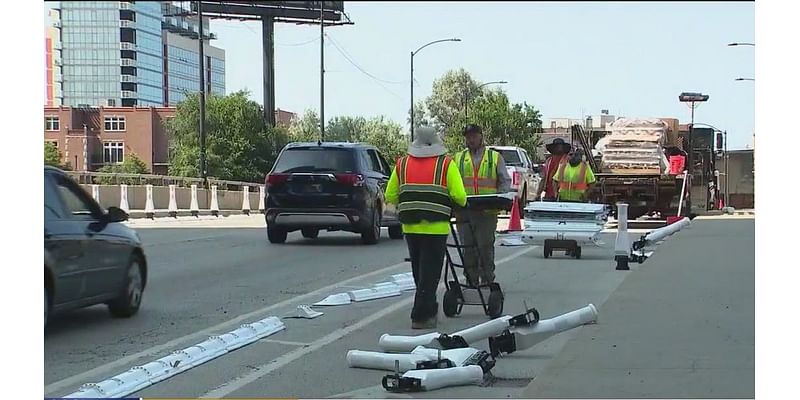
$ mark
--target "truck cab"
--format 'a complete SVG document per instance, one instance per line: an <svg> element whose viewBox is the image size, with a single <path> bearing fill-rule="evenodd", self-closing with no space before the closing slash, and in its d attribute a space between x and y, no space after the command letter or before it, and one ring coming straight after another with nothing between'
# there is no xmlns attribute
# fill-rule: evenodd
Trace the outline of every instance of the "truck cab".
<svg viewBox="0 0 800 400"><path fill-rule="evenodd" d="M524 208L528 201L533 201L536 197L536 192L541 178L539 174L540 170L539 165L533 163L526 150L522 148L513 146L490 146L490 148L500 153L505 162L508 173L512 180L511 189L517 192L517 196L520 212Z"/></svg>

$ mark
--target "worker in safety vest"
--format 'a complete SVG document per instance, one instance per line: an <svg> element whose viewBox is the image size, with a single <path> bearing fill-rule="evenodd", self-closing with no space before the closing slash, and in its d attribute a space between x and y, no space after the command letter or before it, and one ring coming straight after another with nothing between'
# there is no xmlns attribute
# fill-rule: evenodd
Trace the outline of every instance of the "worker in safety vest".
<svg viewBox="0 0 800 400"><path fill-rule="evenodd" d="M556 201L558 192L557 187L554 181L555 174L562 165L566 164L572 149L571 145L560 138L555 138L550 144L546 145L546 149L550 154L545 163L543 174L543 179L541 179L537 193L540 193L544 201Z"/></svg>
<svg viewBox="0 0 800 400"><path fill-rule="evenodd" d="M432 127L420 127L415 132L415 141L409 146L408 155L398 159L385 192L385 198L388 204L396 204L409 252L416 289L414 304L411 314L412 329L432 329L436 327L438 308L436 293L440 279L445 256L447 239L450 232L450 221L454 205L463 207L466 203L466 193L458 170L450 158L445 155L446 150L441 139Z"/></svg>
<svg viewBox="0 0 800 400"><path fill-rule="evenodd" d="M571 202L585 202L587 193L590 186L596 182L595 177L591 168L583 159L583 152L579 148L569 154L569 158L567 163L562 163L559 167L553 178L558 191L558 201Z"/></svg>
<svg viewBox="0 0 800 400"><path fill-rule="evenodd" d="M511 180L508 174L504 160L500 153L485 146L481 127L470 123L465 128L464 132L467 148L455 156L466 190L469 195L480 195L510 192ZM465 209L458 211L457 218L461 221L468 221L472 227L465 224L458 224L458 231L461 244L467 246L464 250L464 269L465 277L470 285L476 286L480 283L488 284L494 282L495 278L494 244L497 225L497 211L478 211Z"/></svg>

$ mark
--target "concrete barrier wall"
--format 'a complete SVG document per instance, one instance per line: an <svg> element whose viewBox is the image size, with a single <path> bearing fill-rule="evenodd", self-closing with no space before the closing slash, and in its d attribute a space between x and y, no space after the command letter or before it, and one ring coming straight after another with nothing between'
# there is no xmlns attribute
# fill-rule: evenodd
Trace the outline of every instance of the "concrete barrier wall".
<svg viewBox="0 0 800 400"><path fill-rule="evenodd" d="M243 191L233 191L217 190L217 197L220 210L242 210ZM120 203L121 190L119 185L99 185L100 205L105 208L112 206L118 207ZM128 202L131 210L144 210L146 203L146 186L140 186L128 185ZM160 210L168 209L169 203L169 187L153 186L153 200L155 209ZM179 209L188 210L191 204L191 188L176 187L176 201ZM197 199L200 210L206 210L210 208L211 194L210 190L198 188ZM251 187L249 192L250 210L258 210L259 202L259 188ZM92 191L91 185L80 185L91 195Z"/></svg>

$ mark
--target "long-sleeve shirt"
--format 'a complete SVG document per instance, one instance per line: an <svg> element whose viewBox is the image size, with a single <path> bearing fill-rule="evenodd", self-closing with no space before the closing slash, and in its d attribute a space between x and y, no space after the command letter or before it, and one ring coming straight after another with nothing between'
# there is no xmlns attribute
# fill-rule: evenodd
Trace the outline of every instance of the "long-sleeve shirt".
<svg viewBox="0 0 800 400"><path fill-rule="evenodd" d="M449 164L446 177L448 192L453 203L461 207L466 206L467 196L459 170L452 160ZM424 221L414 224L403 224L403 233L420 234L445 235L450 234L450 225L448 221L431 222L429 221ZM399 204L399 195L400 189L399 180L397 176L396 169L393 170L385 192L385 198L387 203L396 205Z"/></svg>
<svg viewBox="0 0 800 400"><path fill-rule="evenodd" d="M500 152L496 152L496 167L497 177L496 188L498 193L506 193L511 191L511 186L512 180L508 173L505 162ZM473 152L470 152L471 158L473 162L473 167L477 170L480 166L485 149L485 145Z"/></svg>

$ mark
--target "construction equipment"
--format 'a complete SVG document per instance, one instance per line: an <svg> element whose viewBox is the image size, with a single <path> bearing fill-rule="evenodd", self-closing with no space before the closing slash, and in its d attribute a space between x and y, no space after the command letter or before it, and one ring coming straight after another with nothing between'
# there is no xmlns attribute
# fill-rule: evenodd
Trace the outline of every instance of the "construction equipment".
<svg viewBox="0 0 800 400"><path fill-rule="evenodd" d="M491 318L496 318L502 314L504 298L500 285L495 282L479 284L475 287L469 282L461 284L457 275L456 268L464 269L464 250L468 248L474 249L479 263L482 263L480 250L476 243L465 244L460 242L457 230L458 225L464 226L472 232L472 237L475 237L474 228L468 220L464 221L453 218L450 224L453 243L447 243L446 259L447 265L445 269L444 278L446 289L442 302L443 312L448 317L452 317L461 313L463 306L468 305L481 305L485 314ZM510 193L467 196L466 209L481 211L492 210L511 211L516 193ZM451 253L450 248L456 249L456 257Z"/></svg>
<svg viewBox="0 0 800 400"><path fill-rule="evenodd" d="M621 118L610 125L610 133L594 142L589 140L581 125L573 125L572 130L573 143L578 144L584 152L597 180L588 193L589 201L614 205L619 202L629 204L629 218L634 219L649 213L669 214L676 209L683 177L669 170L669 155L684 155L677 132L663 119L627 119ZM598 161L591 152L593 148L601 154Z"/></svg>
<svg viewBox="0 0 800 400"><path fill-rule="evenodd" d="M577 259L581 258L581 245L601 245L599 237L608 218L609 207L602 204L595 204L560 202L530 202L525 209L525 228L520 237L522 241L528 244L543 245L543 256L547 258L551 257L554 250L564 250L567 256L571 256Z"/></svg>

